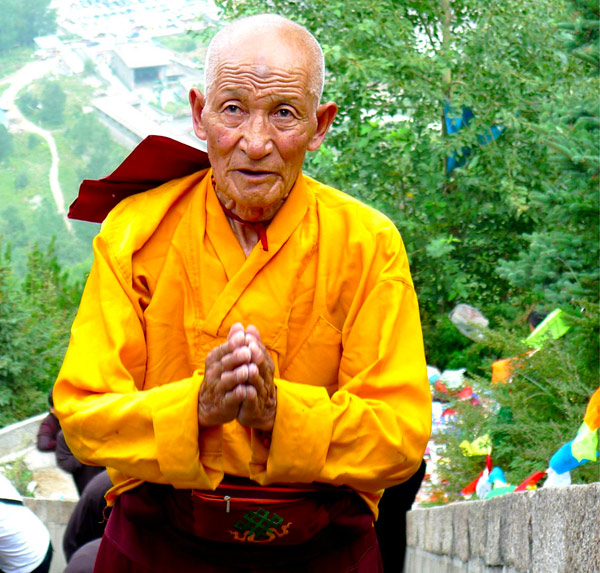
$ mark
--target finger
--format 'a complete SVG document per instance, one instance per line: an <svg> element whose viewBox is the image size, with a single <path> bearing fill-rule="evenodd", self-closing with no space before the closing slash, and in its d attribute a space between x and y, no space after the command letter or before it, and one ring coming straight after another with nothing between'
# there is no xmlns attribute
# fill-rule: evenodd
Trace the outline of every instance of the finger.
<svg viewBox="0 0 600 573"><path fill-rule="evenodd" d="M248 366L248 376L246 384L253 389L256 396L258 400L263 401L266 397L268 392L266 386L265 382L260 373L258 366L251 362Z"/></svg>
<svg viewBox="0 0 600 573"><path fill-rule="evenodd" d="M221 361L223 357L232 352L235 349L231 345L229 340L222 344L213 348L207 355L205 362L208 365Z"/></svg>
<svg viewBox="0 0 600 573"><path fill-rule="evenodd" d="M261 364L265 359L265 354L266 352L262 346L258 344L255 340L251 340L248 344L247 347L249 351L250 355L250 360L256 364Z"/></svg>
<svg viewBox="0 0 600 573"><path fill-rule="evenodd" d="M256 391L257 399L261 408L263 408L271 402L276 392L274 381L272 375L272 370L268 372L264 376L260 367L254 363L250 363L248 366L248 378L247 385L252 386Z"/></svg>
<svg viewBox="0 0 600 573"><path fill-rule="evenodd" d="M267 404L263 403L258 396L254 392L254 387L246 385L246 397L241 404L237 418L241 424L248 427L252 427L266 431L272 431L276 413L277 402L275 392Z"/></svg>
<svg viewBox="0 0 600 573"><path fill-rule="evenodd" d="M221 390L227 392L231 391L234 387L240 384L244 384L248 382L248 373L249 369L247 364L244 364L230 371L225 372L221 374Z"/></svg>
<svg viewBox="0 0 600 573"><path fill-rule="evenodd" d="M233 390L226 395L226 399L237 405L238 409L241 405L243 401L247 398L247 386L244 384L238 384Z"/></svg>
<svg viewBox="0 0 600 573"><path fill-rule="evenodd" d="M273 361L262 344L258 344L253 341L248 346L251 356L252 363L254 363L258 368L260 375L264 380L266 384L272 384L273 381L274 367Z"/></svg>
<svg viewBox="0 0 600 573"><path fill-rule="evenodd" d="M208 427L223 424L229 422L237 417L242 403L246 396L246 389L243 384L239 385L235 385L227 392L223 392L223 385L221 385L221 391L215 392L211 389L207 388L202 384L198 402L198 419L201 427Z"/></svg>
<svg viewBox="0 0 600 573"><path fill-rule="evenodd" d="M228 340L232 345L232 347L237 347L245 344L245 333L244 328L242 324L238 322L233 325L230 330L228 334Z"/></svg>
<svg viewBox="0 0 600 573"><path fill-rule="evenodd" d="M243 425L247 425L260 416L260 401L257 395L256 390L253 386L245 385L245 396L239 407L238 419Z"/></svg>
<svg viewBox="0 0 600 573"><path fill-rule="evenodd" d="M232 370L241 365L249 363L252 359L252 354L249 348L245 346L235 349L230 353L222 357L220 362L222 366L224 371Z"/></svg>
<svg viewBox="0 0 600 573"><path fill-rule="evenodd" d="M247 344L249 343L251 339L254 339L257 343L262 344L261 337L259 332L256 326L252 325L250 325L246 328L245 332L247 340Z"/></svg>

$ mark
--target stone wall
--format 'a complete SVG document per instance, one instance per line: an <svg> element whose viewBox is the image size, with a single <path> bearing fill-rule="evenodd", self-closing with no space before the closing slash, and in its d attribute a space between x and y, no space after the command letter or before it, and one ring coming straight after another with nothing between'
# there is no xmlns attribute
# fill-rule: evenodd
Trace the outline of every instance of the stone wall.
<svg viewBox="0 0 600 573"><path fill-rule="evenodd" d="M39 516L49 530L54 551L49 573L63 573L66 564L62 548L63 535L70 516L75 506L78 495L71 475L56 467L54 452L39 452L35 446L38 427L46 414L42 414L4 428L0 428L0 464L9 463L22 458L33 473L34 480L38 485L34 493L36 497L23 497L24 503Z"/></svg>
<svg viewBox="0 0 600 573"><path fill-rule="evenodd" d="M62 573L66 565L62 545L64 533L70 516L76 504L75 501L56 500L29 498L24 498L24 502L33 512L37 514L49 530L54 551L50 569L50 573Z"/></svg>
<svg viewBox="0 0 600 573"><path fill-rule="evenodd" d="M407 549L405 573L600 573L600 482L588 485L578 485L557 489L544 488L529 492L507 494L484 501L459 502L438 507L411 510L407 517Z"/></svg>
<svg viewBox="0 0 600 573"><path fill-rule="evenodd" d="M35 445L37 433L40 423L48 413L44 413L37 416L27 419L23 421L0 429L0 459L6 458L25 449L30 446Z"/></svg>

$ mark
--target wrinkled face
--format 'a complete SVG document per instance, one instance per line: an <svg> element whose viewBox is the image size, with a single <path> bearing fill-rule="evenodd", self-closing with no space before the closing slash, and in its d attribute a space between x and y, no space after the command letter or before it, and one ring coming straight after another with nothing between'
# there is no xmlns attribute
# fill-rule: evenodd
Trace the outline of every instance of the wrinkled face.
<svg viewBox="0 0 600 573"><path fill-rule="evenodd" d="M311 67L303 53L289 44L270 36L246 40L242 46L229 46L220 53L213 84L207 94L200 121L196 125L196 134L206 142L220 200L238 216L247 221L267 220L273 217L291 190L301 169L306 151L317 149L322 139L315 136L317 125L317 100L309 91Z"/></svg>

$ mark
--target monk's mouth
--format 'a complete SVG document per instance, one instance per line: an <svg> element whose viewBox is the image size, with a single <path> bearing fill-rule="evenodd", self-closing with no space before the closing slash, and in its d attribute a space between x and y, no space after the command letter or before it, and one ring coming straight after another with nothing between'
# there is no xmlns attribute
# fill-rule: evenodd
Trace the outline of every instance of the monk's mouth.
<svg viewBox="0 0 600 573"><path fill-rule="evenodd" d="M238 169L239 172L243 175L245 175L249 177L257 176L258 177L264 177L268 175L272 175L274 173L271 171L261 171L246 169Z"/></svg>
<svg viewBox="0 0 600 573"><path fill-rule="evenodd" d="M249 170L241 169L237 171L245 177L251 179L261 179L269 177L275 174L271 171L267 171Z"/></svg>

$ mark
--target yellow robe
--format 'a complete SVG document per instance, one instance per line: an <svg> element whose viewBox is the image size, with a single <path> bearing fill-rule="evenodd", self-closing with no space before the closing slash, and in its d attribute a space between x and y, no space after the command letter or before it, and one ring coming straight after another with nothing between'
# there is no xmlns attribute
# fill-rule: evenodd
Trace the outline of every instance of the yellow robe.
<svg viewBox="0 0 600 573"><path fill-rule="evenodd" d="M407 479L418 468L430 433L431 405L417 302L403 244L393 224L383 215L344 194L300 174L292 192L268 228L268 252L258 244L246 259L211 188L210 171L202 171L123 200L109 215L94 242L95 259L73 327L69 347L54 390L54 400L68 444L80 460L109 467L114 486L108 497L110 504L117 495L145 481L171 484L177 488L215 489L225 474L248 477L261 484L319 482L351 486L366 500L374 513L383 489ZM256 325L276 368L277 410L270 448L259 439L258 433L235 422L198 431L197 399L207 353L225 340L234 322Z"/></svg>

